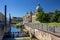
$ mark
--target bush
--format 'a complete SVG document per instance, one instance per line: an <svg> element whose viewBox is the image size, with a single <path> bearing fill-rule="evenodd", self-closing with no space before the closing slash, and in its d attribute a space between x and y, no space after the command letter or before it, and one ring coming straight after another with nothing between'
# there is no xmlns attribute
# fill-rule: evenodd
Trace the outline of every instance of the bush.
<svg viewBox="0 0 60 40"><path fill-rule="evenodd" d="M16 28L21 28L23 26L20 24L16 24Z"/></svg>
<svg viewBox="0 0 60 40"><path fill-rule="evenodd" d="M58 19L58 23L60 23L60 16Z"/></svg>

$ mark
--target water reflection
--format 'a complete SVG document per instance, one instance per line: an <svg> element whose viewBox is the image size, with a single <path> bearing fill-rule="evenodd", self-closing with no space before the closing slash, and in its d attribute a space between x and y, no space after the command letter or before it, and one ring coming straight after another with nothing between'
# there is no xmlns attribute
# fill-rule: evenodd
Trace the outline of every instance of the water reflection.
<svg viewBox="0 0 60 40"><path fill-rule="evenodd" d="M16 38L18 38L18 40L31 40L29 36L26 36L27 34L24 33L21 33L21 29L20 28L19 29L14 26L11 26L11 38L4 38L3 40L17 40ZM19 33L15 33L15 32L19 32ZM13 36L15 36L13 37ZM13 35L14 34L14 35ZM34 40L34 39L33 40Z"/></svg>
<svg viewBox="0 0 60 40"><path fill-rule="evenodd" d="M25 37L26 33L22 32L21 31L20 27L19 29L14 26L12 26L11 29L11 36L14 37L12 36L17 37Z"/></svg>
<svg viewBox="0 0 60 40"><path fill-rule="evenodd" d="M20 27L18 30L16 27L12 26L11 28L11 32L21 32L21 31Z"/></svg>

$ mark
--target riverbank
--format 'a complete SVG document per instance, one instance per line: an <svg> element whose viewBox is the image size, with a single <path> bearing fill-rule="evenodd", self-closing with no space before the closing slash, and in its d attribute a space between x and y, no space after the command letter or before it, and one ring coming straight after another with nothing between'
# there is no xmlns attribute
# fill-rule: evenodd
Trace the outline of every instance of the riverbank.
<svg viewBox="0 0 60 40"><path fill-rule="evenodd" d="M29 23L32 24L42 24L44 26L53 26L60 27L60 23L42 23L36 22L34 23Z"/></svg>

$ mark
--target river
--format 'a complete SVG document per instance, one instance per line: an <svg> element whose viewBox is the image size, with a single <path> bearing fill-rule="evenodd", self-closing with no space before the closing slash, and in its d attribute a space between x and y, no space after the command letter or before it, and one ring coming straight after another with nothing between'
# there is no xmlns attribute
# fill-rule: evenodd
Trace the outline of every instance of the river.
<svg viewBox="0 0 60 40"><path fill-rule="evenodd" d="M12 38L3 38L3 40L19 40L17 39L22 40L29 40L29 37L16 37ZM13 24L11 27L10 33L11 31L11 34L14 32L21 32L21 29L19 28L20 29L16 28ZM24 36L23 33L21 33L18 35L18 33L14 33L14 35L15 36ZM13 36L13 35L10 35L12 36Z"/></svg>
<svg viewBox="0 0 60 40"><path fill-rule="evenodd" d="M4 38L3 40L32 40L32 39L30 39L30 37L15 37L15 38ZM20 28L19 29L14 26L11 26L11 30L10 31L11 31L11 34L12 32L21 32L21 29ZM23 36L23 34L19 34L20 36ZM14 36L17 36L17 34L15 33ZM11 35L11 36L13 36ZM34 39L33 40L34 40Z"/></svg>

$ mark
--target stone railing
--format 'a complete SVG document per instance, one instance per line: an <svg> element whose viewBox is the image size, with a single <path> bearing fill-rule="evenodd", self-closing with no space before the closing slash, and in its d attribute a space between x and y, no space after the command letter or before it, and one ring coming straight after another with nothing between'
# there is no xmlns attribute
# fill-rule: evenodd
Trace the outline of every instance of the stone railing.
<svg viewBox="0 0 60 40"><path fill-rule="evenodd" d="M26 23L23 25L29 26L27 27L31 27L35 29L43 30L48 32L52 32L52 33L57 35L60 36L60 28L55 26L47 26L49 25L45 26L44 25L39 23L37 24Z"/></svg>

